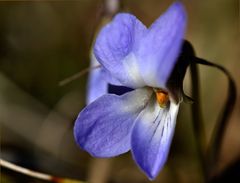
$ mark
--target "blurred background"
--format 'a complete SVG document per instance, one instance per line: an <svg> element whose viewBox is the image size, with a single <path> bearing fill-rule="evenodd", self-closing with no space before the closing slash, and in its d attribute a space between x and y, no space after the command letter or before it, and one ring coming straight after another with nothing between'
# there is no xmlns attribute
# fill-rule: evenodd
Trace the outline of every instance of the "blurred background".
<svg viewBox="0 0 240 183"><path fill-rule="evenodd" d="M59 86L59 82L75 74L89 66L89 51L99 22L103 1L99 0L79 0L77 1L30 1L0 2L0 113L1 135L1 158L28 168L62 177L70 177L94 183L144 183L149 181L143 173L137 167L131 157L130 153L111 159L95 159L77 147L74 141L72 129L75 119L79 112L85 105L87 74L63 86ZM237 85L238 92L240 88L239 44L239 0L208 0L194 1L182 0L188 13L188 24L186 37L193 45L198 56L223 66L230 71ZM176 131L167 164L154 182L199 182L203 181L192 128L192 123L190 110L191 104L182 103L177 122ZM227 92L227 81L225 76L216 69L200 65L201 91L201 104L203 111L203 117L208 143L214 126L224 104ZM235 109L228 123L218 165L218 173L224 172L227 168L238 162L238 173L240 174L239 162L240 158L240 99L238 94ZM167 0L122 0L122 11L134 14L148 27L173 1ZM1 182L11 183L18 182L42 182L40 181L2 168L1 175ZM185 92L191 95L189 73L185 77L184 86Z"/></svg>

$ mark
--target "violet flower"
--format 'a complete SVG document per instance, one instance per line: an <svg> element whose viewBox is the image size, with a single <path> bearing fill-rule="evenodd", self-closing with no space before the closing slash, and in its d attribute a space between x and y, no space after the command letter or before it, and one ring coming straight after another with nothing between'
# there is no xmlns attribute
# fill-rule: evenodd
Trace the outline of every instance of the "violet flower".
<svg viewBox="0 0 240 183"><path fill-rule="evenodd" d="M147 29L136 17L130 14L124 13L117 14L113 20L102 29L96 40L94 48L94 54L97 60L101 65L100 69L93 72L90 78L90 91L88 100L89 104L81 111L76 121L74 128L74 134L76 141L80 147L88 152L95 157L113 157L126 152L131 151L134 159L143 172L152 180L156 177L166 162L175 127L177 115L181 98L180 88L173 90L173 87L169 87L169 79L172 86L179 86L178 79L172 75L182 48L186 22L186 14L183 6L180 2L176 2ZM132 89L123 95L107 94L109 83L113 85L125 86ZM103 77L105 80L96 80Z"/></svg>

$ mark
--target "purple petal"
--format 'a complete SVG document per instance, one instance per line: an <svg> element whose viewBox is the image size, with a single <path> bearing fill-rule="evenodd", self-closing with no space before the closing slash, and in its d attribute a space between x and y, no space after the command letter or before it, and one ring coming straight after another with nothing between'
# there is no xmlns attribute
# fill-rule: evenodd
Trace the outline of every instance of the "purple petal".
<svg viewBox="0 0 240 183"><path fill-rule="evenodd" d="M161 88L166 87L166 83L174 67L180 52L183 41L186 23L186 13L183 6L180 2L176 2L170 6L168 10L153 23L144 37L141 41L140 47L135 52L137 58L139 62L139 66L141 74L146 84L153 87L159 87Z"/></svg>
<svg viewBox="0 0 240 183"><path fill-rule="evenodd" d="M121 95L133 90L133 89L123 86L121 86L119 82L114 78L110 76L104 68L100 67L101 68L96 68L92 69L89 75L88 79L87 98L87 104L89 104L98 98L104 95L105 94L110 93L118 95ZM91 67L94 67L100 65L93 54L91 56ZM110 84L110 83L114 83L115 85Z"/></svg>
<svg viewBox="0 0 240 183"><path fill-rule="evenodd" d="M143 88L141 89L137 89L133 91L120 96L109 94L103 96L99 98L82 110L77 119L74 128L74 133L75 139L79 146L88 152L93 156L98 157L110 157L118 155L128 151L130 148L130 133L135 120L139 114L143 109L152 94L152 90L147 88Z"/></svg>
<svg viewBox="0 0 240 183"><path fill-rule="evenodd" d="M107 70L102 67L102 73L105 80L110 84L121 86L122 84L123 83L119 83L121 82L116 78Z"/></svg>
<svg viewBox="0 0 240 183"><path fill-rule="evenodd" d="M122 83L122 85L134 88L144 86L144 84L138 69L137 66L137 61L135 57L132 53L132 50L139 46L139 41L143 34L146 30L145 26L134 16L126 13L121 13L116 16L111 23L107 24L101 31L99 35L96 40L94 48L94 53L97 59L102 65L108 71Z"/></svg>
<svg viewBox="0 0 240 183"><path fill-rule="evenodd" d="M160 108L154 97L145 109L142 113L141 113L137 119L133 128L131 140L132 152L133 156L135 160L139 166L147 175L152 181L158 174L160 170L161 170L167 159L168 154L173 135L175 127L176 119L177 114L179 105L176 105L171 102L170 106L164 108Z"/></svg>
<svg viewBox="0 0 240 183"><path fill-rule="evenodd" d="M91 71L88 78L87 98L87 104L91 103L92 102L98 98L105 94L107 94L108 90L108 84L104 77L103 70L103 68L98 68L91 70ZM91 67L94 67L100 65L93 54L91 56Z"/></svg>

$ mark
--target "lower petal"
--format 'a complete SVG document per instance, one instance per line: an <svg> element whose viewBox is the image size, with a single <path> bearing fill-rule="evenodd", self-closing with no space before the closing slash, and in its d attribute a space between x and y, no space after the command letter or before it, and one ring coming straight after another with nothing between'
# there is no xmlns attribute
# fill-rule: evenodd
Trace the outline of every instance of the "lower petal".
<svg viewBox="0 0 240 183"><path fill-rule="evenodd" d="M152 94L152 90L147 88L143 88L141 89L137 89L120 96L109 94L103 96L99 98L82 110L77 119L74 128L74 133L75 139L81 148L82 148L88 152L93 156L98 157L110 157L118 155L128 151L130 148L130 134L135 120L141 111L142 111Z"/></svg>
<svg viewBox="0 0 240 183"><path fill-rule="evenodd" d="M137 163L140 167L147 175L151 180L155 178L158 174L160 170L161 170L167 159L168 154L174 131L179 106L171 102L170 105L164 108L160 108L154 97L153 96L148 105L142 112L137 119L133 128L131 140L132 152L134 158Z"/></svg>

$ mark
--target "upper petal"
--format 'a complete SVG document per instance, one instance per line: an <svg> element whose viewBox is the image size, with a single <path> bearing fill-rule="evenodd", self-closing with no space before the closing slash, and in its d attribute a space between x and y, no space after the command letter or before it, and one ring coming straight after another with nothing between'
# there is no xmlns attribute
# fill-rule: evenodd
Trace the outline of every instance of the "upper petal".
<svg viewBox="0 0 240 183"><path fill-rule="evenodd" d="M176 2L170 6L167 11L156 20L151 26L146 34L141 41L140 47L135 51L136 56L139 62L139 67L142 77L147 85L154 87L165 87L168 79L174 67L180 52L185 30L186 22L186 13L183 6L180 2Z"/></svg>
<svg viewBox="0 0 240 183"><path fill-rule="evenodd" d="M79 115L75 123L74 129L74 133L75 139L80 146L81 147L92 155L96 157L110 157L118 155L127 151L130 149L130 133L135 120L141 111L142 111L149 99L152 94L152 90L145 88L137 89L133 91L120 96L109 94L103 96L99 98L86 107L82 111Z"/></svg>
<svg viewBox="0 0 240 183"><path fill-rule="evenodd" d="M146 30L145 26L134 16L126 13L121 13L116 15L112 22L108 24L102 29L97 38L94 48L94 53L97 59L102 65L106 69L124 85L130 87L134 88L144 86L144 83L142 79L137 66L136 59L132 52L139 44L140 39Z"/></svg>
<svg viewBox="0 0 240 183"><path fill-rule="evenodd" d="M134 158L137 163L140 167L147 175L151 180L155 178L158 174L160 170L161 170L167 159L168 154L174 131L175 128L176 118L178 111L179 106L171 102L169 107L163 108L159 108L158 104L153 97L151 101L148 105L142 112L137 119L133 128L131 140L132 152Z"/></svg>

